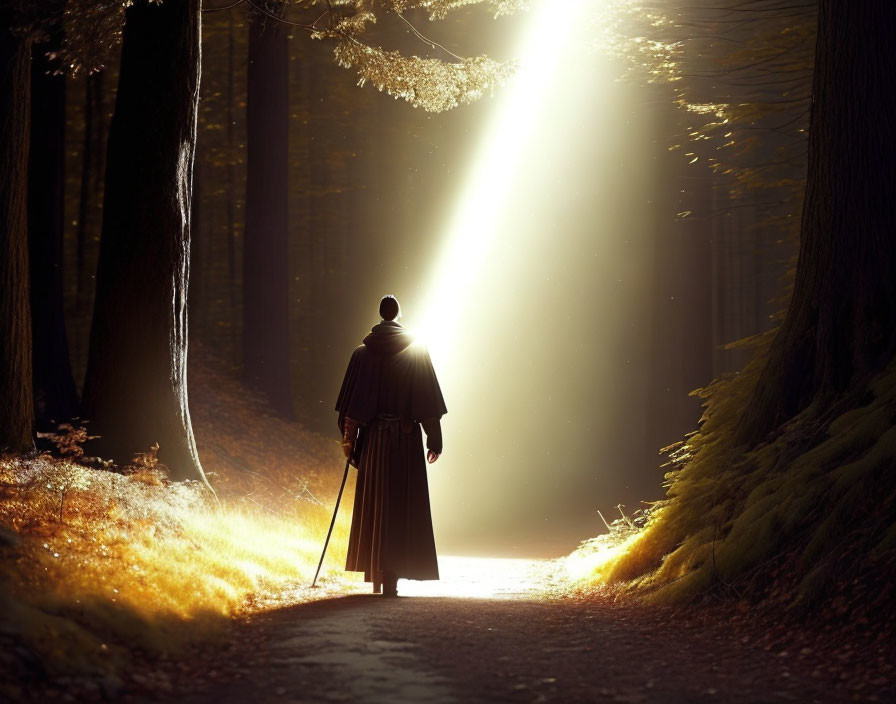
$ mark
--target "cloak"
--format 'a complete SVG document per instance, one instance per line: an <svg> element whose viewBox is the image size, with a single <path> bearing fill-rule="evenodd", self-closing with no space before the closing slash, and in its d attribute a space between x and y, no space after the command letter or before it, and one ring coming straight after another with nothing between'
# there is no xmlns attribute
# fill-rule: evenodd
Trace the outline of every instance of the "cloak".
<svg viewBox="0 0 896 704"><path fill-rule="evenodd" d="M383 571L393 571L398 577L414 579L438 579L421 425L426 427L428 449L441 454L442 448L439 418L447 412L428 350L413 344L413 338L397 323L388 321L377 325L352 354L336 404L340 430L344 430L345 418L350 418L362 425L359 443L358 472L346 565L346 570L365 572L365 581L382 582Z"/></svg>
<svg viewBox="0 0 896 704"><path fill-rule="evenodd" d="M441 418L447 411L429 354L425 347L413 345L414 338L397 323L387 321L375 326L360 346L353 351L335 407L339 414L339 430L344 431L344 417L350 417L365 427L376 415L396 415L405 421L418 422L431 418Z"/></svg>

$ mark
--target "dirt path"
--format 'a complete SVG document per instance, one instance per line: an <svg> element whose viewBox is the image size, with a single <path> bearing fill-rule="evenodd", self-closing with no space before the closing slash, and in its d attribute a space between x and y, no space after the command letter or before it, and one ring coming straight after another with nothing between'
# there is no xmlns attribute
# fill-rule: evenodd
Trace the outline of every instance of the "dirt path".
<svg viewBox="0 0 896 704"><path fill-rule="evenodd" d="M871 684L866 674L854 679L833 644L829 653L805 647L796 652L763 649L721 625L715 626L668 618L666 612L596 601L546 600L537 597L526 574L533 565L515 561L506 563L457 561L439 584L419 586L402 582L398 589L406 595L393 600L366 594L327 600L272 612L240 626L223 652L206 655L201 674L186 673L170 682L169 694L149 700L220 704L228 702L488 702L734 702L741 703L790 702L893 701L892 670L882 665L882 675Z"/></svg>

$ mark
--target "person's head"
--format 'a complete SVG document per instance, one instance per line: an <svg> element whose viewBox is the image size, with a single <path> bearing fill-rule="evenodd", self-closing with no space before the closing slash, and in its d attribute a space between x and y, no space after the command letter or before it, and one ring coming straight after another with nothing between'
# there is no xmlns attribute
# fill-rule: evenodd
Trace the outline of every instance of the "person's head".
<svg viewBox="0 0 896 704"><path fill-rule="evenodd" d="M400 317L401 313L399 304L396 298L391 294L386 296L381 300L379 308L379 314L384 321L393 321Z"/></svg>

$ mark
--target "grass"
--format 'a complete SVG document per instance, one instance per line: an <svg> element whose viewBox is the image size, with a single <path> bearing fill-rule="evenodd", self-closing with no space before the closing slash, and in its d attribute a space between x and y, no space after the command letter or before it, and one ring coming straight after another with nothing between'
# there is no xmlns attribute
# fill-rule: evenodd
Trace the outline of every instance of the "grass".
<svg viewBox="0 0 896 704"><path fill-rule="evenodd" d="M668 497L653 508L643 530L604 535L602 541L586 541L569 559L578 566L580 585L607 585L663 603L682 603L709 592L764 599L772 592L787 607L810 611L819 608L846 583L877 582L884 593L892 592L891 575L896 539L896 373L896 361L871 383L863 400L832 418L820 418L812 406L785 425L770 441L750 451L733 445L734 429L764 361L764 351L772 332L755 339L759 349L753 361L738 375L721 379L697 392L705 402L700 428L671 450L671 470L667 475ZM788 586L769 589L774 581ZM857 602L849 608L869 608Z"/></svg>
<svg viewBox="0 0 896 704"><path fill-rule="evenodd" d="M169 483L160 469L134 467L118 472L96 469L46 455L0 457L0 596L3 612L0 634L24 649L21 659L52 675L120 672L140 653L153 657L171 657L196 641L215 637L233 617L358 589L358 583L340 571L348 533L348 509L340 512L318 590L308 588L319 558L342 473L342 450L336 438L323 438L272 415L263 400L246 392L236 378L210 362L197 372L199 393L193 404L194 424L203 464L218 492L216 499L198 482ZM352 502L350 481L342 506Z"/></svg>

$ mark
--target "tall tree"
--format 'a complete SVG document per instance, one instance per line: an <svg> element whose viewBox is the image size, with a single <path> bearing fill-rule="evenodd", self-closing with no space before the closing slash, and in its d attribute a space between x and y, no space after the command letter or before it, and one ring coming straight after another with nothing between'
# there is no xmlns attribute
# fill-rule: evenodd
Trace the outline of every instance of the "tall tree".
<svg viewBox="0 0 896 704"><path fill-rule="evenodd" d="M274 407L284 415L292 415L290 388L288 310L289 295L288 242L288 58L286 28L278 18L283 17L284 3L279 1L264 3L265 11L254 9L250 11L249 34L249 61L247 78L247 168L246 219L244 250L243 366L248 380L266 393Z"/></svg>
<svg viewBox="0 0 896 704"><path fill-rule="evenodd" d="M237 236L236 201L246 194L243 188L238 195L236 184L237 180L236 167L239 157L236 145L234 108L236 101L234 80L236 44L233 13L228 13L227 71L226 112L227 123L225 152L227 173L226 182L226 231L227 271L230 284L229 311L227 317L231 349L235 351L240 344L236 334L239 327L240 320L237 313L240 309L241 288L238 284L239 280Z"/></svg>
<svg viewBox="0 0 896 704"><path fill-rule="evenodd" d="M188 291L189 311L191 315L200 308L203 275L201 257L203 247L200 227L201 205L201 181L198 168L194 168L194 174L190 206L191 211L190 218L190 272L188 284Z"/></svg>
<svg viewBox="0 0 896 704"><path fill-rule="evenodd" d="M106 149L105 141L107 125L105 99L106 70L86 74L83 78L84 90L84 132L81 157L81 172L77 232L76 267L76 308L79 313L87 313L93 290L92 281L95 268L90 265L95 255L95 243L99 238L101 223L101 208Z"/></svg>
<svg viewBox="0 0 896 704"><path fill-rule="evenodd" d="M187 294L189 273L190 211L200 68L200 0L168 0L160 4L143 0L127 7L118 89L108 142L103 224L94 312L84 396L84 416L93 422L93 430L101 435L96 449L105 456L122 462L158 443L160 460L168 465L174 478L204 478L196 449L187 401Z"/></svg>
<svg viewBox="0 0 896 704"><path fill-rule="evenodd" d="M769 359L740 423L739 440L755 445L771 430L815 402L814 414L822 414L852 389L864 389L868 378L889 363L896 350L896 251L892 239L896 226L896 214L891 201L896 188L896 141L888 120L896 108L892 83L896 70L896 53L890 35L896 20L896 4L820 0L809 135L809 161L800 235L800 251L793 294L788 313L772 345Z"/></svg>
<svg viewBox="0 0 896 704"><path fill-rule="evenodd" d="M54 73L47 55L59 49L58 31L49 42L34 45L31 80L31 131L28 174L28 206L30 291L33 349L33 391L37 427L50 427L51 421L62 422L77 414L77 394L71 368L65 323L63 295L63 231L64 225L65 77Z"/></svg>
<svg viewBox="0 0 896 704"><path fill-rule="evenodd" d="M0 449L25 450L32 446L33 407L32 391L31 328L28 281L27 170L28 160L30 83L30 40L15 27L17 17L11 2L3 2L0 6Z"/></svg>

